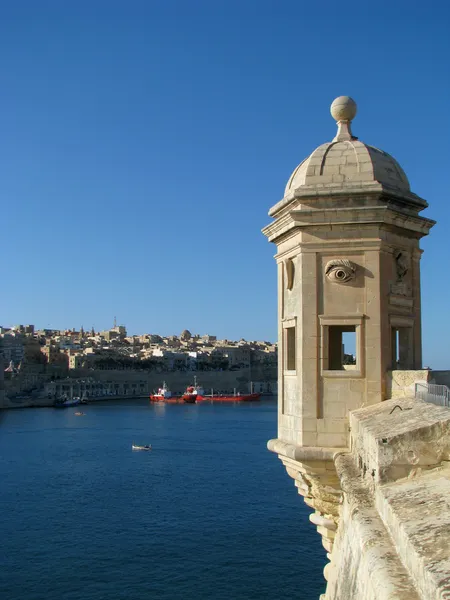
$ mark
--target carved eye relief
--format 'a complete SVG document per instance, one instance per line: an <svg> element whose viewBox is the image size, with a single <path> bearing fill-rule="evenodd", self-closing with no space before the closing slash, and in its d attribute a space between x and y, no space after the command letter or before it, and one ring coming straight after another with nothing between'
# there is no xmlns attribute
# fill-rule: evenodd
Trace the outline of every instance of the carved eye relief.
<svg viewBox="0 0 450 600"><path fill-rule="evenodd" d="M285 260L286 275L287 279L286 286L288 290L292 290L294 282L295 272L295 266L293 260L294 259L289 258Z"/></svg>
<svg viewBox="0 0 450 600"><path fill-rule="evenodd" d="M330 269L327 275L329 279L335 282L340 283L345 283L349 281L353 278L353 272L351 269L339 267L335 267Z"/></svg>
<svg viewBox="0 0 450 600"><path fill-rule="evenodd" d="M329 280L333 283L345 284L354 279L355 277L356 266L352 263L346 259L335 259L328 262L325 268L325 274Z"/></svg>

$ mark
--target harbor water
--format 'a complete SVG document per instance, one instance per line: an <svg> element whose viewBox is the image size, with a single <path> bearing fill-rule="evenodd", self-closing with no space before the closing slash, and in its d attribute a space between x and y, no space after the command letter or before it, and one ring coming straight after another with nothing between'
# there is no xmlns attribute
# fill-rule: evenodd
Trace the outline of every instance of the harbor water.
<svg viewBox="0 0 450 600"><path fill-rule="evenodd" d="M266 449L267 440L276 436L276 400L237 404L151 405L147 400L118 400L82 406L83 417L74 415L80 408L4 410L0 412L0 518L1 544L0 597L4 600L157 600L183 599L244 600L313 600L324 591L323 569L326 559L319 535L308 520L309 512L277 457ZM152 451L131 451L132 444L152 444Z"/></svg>

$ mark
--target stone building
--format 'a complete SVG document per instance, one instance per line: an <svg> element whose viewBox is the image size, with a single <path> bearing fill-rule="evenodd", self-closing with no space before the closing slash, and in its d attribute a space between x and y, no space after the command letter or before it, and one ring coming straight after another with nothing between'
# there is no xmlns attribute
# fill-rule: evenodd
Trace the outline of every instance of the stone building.
<svg viewBox="0 0 450 600"><path fill-rule="evenodd" d="M415 400L390 401L394 380L410 384L430 377L428 371L421 371L420 239L427 234L435 222L420 215L428 203L412 192L406 175L394 157L357 139L352 133L351 122L356 114L356 104L350 97L336 98L330 111L338 126L333 140L321 145L299 164L288 181L283 198L268 211L274 221L262 231L277 246L279 363L278 378L278 438L267 443L270 450L277 453L307 504L315 511L309 518L317 527L331 563L324 569L328 585L325 600L400 600L450 598L450 551L437 543L440 522L450 523L450 513L444 506L450 484L450 472L442 472L450 459L450 411ZM423 469L433 470L428 485L419 481ZM335 537L339 545L338 553L332 553ZM405 485L403 478L419 478Z"/></svg>
<svg viewBox="0 0 450 600"><path fill-rule="evenodd" d="M12 361L14 365L18 365L23 360L25 353L26 336L18 331L13 329L11 329L4 334L2 338L3 356L6 363Z"/></svg>

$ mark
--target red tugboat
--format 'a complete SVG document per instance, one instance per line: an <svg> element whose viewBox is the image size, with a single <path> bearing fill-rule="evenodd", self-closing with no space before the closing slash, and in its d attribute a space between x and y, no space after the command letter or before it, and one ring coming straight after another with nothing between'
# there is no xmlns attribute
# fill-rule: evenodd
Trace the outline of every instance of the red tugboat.
<svg viewBox="0 0 450 600"><path fill-rule="evenodd" d="M173 396L171 392L168 389L165 382L163 383L163 387L158 389L157 393L150 396L150 401L153 402L178 403L184 403L215 402L241 402L256 401L260 399L261 395L260 393L252 393L248 394L234 393L233 395L221 394L214 394L212 390L211 395L206 395L202 387L198 386L196 377L194 377L194 385L187 387L185 393L180 396Z"/></svg>
<svg viewBox="0 0 450 600"><path fill-rule="evenodd" d="M158 403L195 403L197 398L197 394L193 386L189 386L186 390L184 394L180 396L173 396L171 391L167 388L166 382L163 382L163 386L158 389L157 393L150 395L150 401Z"/></svg>

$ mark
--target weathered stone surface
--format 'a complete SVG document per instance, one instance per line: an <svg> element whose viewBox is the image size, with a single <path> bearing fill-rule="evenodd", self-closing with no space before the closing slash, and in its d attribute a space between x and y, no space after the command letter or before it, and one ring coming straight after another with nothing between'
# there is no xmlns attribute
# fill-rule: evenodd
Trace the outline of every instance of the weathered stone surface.
<svg viewBox="0 0 450 600"><path fill-rule="evenodd" d="M409 574L403 565L392 542L388 532L374 506L369 489L363 482L351 456L339 456L336 461L343 485L345 499L341 510L340 523L333 550L331 563L327 570L328 582L325 600L419 600L419 596Z"/></svg>
<svg viewBox="0 0 450 600"><path fill-rule="evenodd" d="M446 599L450 597L450 467L444 466L411 479L398 481L383 487L376 492L376 506L386 525L398 551L412 578L421 598L437 598Z"/></svg>
<svg viewBox="0 0 450 600"><path fill-rule="evenodd" d="M433 468L450 459L450 409L427 403L414 399L394 399L378 405L354 411L350 416L350 424L352 432L353 452L365 477L371 485L388 482L417 473L418 468L423 470Z"/></svg>
<svg viewBox="0 0 450 600"><path fill-rule="evenodd" d="M389 398L413 397L414 395L416 383L426 383L430 380L432 372L429 370L424 370L406 371L403 370L399 371L389 371L387 378L387 389Z"/></svg>
<svg viewBox="0 0 450 600"><path fill-rule="evenodd" d="M355 411L350 417L352 425L352 452L337 454L335 462L343 494L338 530L328 570L327 600L344 600L372 598L418 598L429 600L450 598L450 544L448 540L450 532L450 410L413 399L389 400L388 402Z"/></svg>

